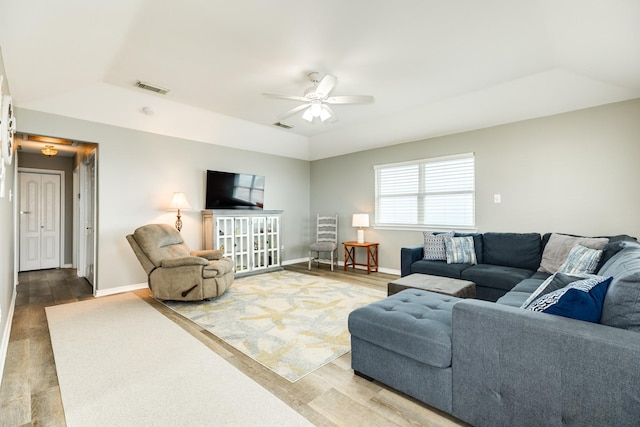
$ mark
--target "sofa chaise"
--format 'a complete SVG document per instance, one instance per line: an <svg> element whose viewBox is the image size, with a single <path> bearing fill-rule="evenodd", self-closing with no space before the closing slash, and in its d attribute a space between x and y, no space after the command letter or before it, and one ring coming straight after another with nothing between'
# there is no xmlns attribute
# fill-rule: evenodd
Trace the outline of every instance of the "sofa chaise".
<svg viewBox="0 0 640 427"><path fill-rule="evenodd" d="M352 367L357 375L383 383L475 426L557 426L574 425L597 426L635 426L640 422L640 248L630 236L612 238L606 245L606 261L597 265L596 276L583 275L575 276L559 272L545 273L536 268L495 302L457 298L416 289L408 289L352 312L348 320L352 341ZM587 321L521 308L526 304L535 304L587 279L599 282L588 293L601 290L601 302L596 320ZM488 279L483 286L500 290ZM541 260L545 245L541 236ZM523 236L500 236L507 240Z"/></svg>

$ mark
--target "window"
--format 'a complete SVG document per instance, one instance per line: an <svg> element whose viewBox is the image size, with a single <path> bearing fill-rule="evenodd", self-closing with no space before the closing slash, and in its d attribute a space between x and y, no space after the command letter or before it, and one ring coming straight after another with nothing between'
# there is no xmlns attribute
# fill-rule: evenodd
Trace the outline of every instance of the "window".
<svg viewBox="0 0 640 427"><path fill-rule="evenodd" d="M376 226L447 228L475 228L475 162L473 153L421 160L396 164L380 165L375 167Z"/></svg>

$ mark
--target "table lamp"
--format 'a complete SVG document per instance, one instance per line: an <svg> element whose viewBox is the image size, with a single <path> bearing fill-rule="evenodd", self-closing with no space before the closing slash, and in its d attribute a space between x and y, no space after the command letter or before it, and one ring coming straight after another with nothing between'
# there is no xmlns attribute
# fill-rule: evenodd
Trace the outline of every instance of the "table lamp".
<svg viewBox="0 0 640 427"><path fill-rule="evenodd" d="M192 209L186 198L185 194L182 192L174 192L169 208L169 210L177 210L177 218L175 226L178 231L181 231L182 225L180 209Z"/></svg>
<svg viewBox="0 0 640 427"><path fill-rule="evenodd" d="M364 244L364 232L363 227L369 227L369 214L353 214L352 221L352 227L358 227L357 234L357 243Z"/></svg>

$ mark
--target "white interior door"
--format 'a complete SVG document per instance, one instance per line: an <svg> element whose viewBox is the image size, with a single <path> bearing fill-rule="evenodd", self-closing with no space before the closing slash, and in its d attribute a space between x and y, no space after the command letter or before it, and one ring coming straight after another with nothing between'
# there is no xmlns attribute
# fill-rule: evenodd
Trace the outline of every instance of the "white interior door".
<svg viewBox="0 0 640 427"><path fill-rule="evenodd" d="M60 267L61 209L61 184L60 175L54 174L19 172L20 192L20 271L27 271Z"/></svg>
<svg viewBox="0 0 640 427"><path fill-rule="evenodd" d="M84 276L94 288L95 294L95 271L94 267L95 263L95 188L95 154L91 154L87 159L85 164L84 185L84 190L82 195L84 211L85 229L85 263Z"/></svg>

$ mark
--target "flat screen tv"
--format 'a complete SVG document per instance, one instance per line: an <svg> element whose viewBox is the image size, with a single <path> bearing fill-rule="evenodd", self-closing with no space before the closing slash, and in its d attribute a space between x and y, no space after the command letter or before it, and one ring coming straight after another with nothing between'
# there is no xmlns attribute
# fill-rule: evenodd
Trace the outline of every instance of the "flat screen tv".
<svg viewBox="0 0 640 427"><path fill-rule="evenodd" d="M264 176L208 170L206 184L206 198L205 203L206 209L247 209L258 210L263 209L264 199Z"/></svg>

